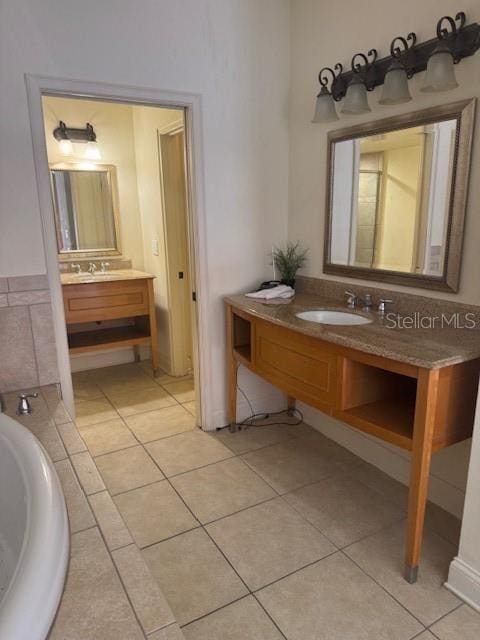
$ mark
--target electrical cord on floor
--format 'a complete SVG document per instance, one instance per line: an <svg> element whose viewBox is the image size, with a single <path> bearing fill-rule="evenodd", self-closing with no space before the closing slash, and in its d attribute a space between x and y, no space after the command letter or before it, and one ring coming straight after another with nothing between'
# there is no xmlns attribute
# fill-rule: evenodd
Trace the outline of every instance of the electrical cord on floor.
<svg viewBox="0 0 480 640"><path fill-rule="evenodd" d="M278 426L297 426L303 422L303 415L301 411L296 408L292 409L266 413L255 413L251 402L246 394L237 383L237 389L245 399L251 411L251 415L240 422L236 423L236 425L239 429L243 428L254 427L259 428L265 426L269 426L273 425ZM263 424L258 424L258 421L270 420L270 417L285 414L289 417L295 417L296 421L267 422Z"/></svg>

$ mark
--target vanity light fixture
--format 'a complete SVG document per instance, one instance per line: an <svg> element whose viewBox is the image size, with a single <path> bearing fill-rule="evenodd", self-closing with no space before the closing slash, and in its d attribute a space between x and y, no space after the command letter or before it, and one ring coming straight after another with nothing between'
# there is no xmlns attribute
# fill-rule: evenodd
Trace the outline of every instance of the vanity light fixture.
<svg viewBox="0 0 480 640"><path fill-rule="evenodd" d="M423 85L420 90L423 92L437 92L450 90L458 87L455 75L454 64L459 62L460 58L454 58L452 47L457 37L461 32L466 20L465 12L460 12L455 16L455 20L448 16L444 16L437 22L437 36L439 43L432 53L428 61L427 68ZM450 30L442 26L445 21L450 26ZM457 30L456 22L460 22Z"/></svg>
<svg viewBox="0 0 480 640"><path fill-rule="evenodd" d="M321 85L321 89L316 99L314 115L312 121L313 123L322 122L330 122L338 120L339 118L336 111L334 98L331 92L328 88L328 78L324 75L329 72L332 76L331 86L333 86L337 78L337 76L332 68L328 67L323 67L319 73L318 79ZM339 75L343 70L343 66L339 63L337 63L334 68L339 71Z"/></svg>
<svg viewBox="0 0 480 640"><path fill-rule="evenodd" d="M402 37L397 37L392 41L390 49L393 60L386 72L383 86L382 95L379 104L386 105L394 105L408 102L412 100L408 85L408 78L412 76L411 70L412 66L409 62L414 54L413 48L416 42L416 33L410 32L406 39Z"/></svg>
<svg viewBox="0 0 480 640"><path fill-rule="evenodd" d="M417 45L415 33L408 34L407 38L397 37L391 42L390 55L377 60L376 49L371 49L366 56L357 53L352 60L351 70L344 71L339 63L334 67L342 70L333 78L329 90L326 79L320 80L321 75L330 67L323 68L319 77L322 88L317 96L315 114L312 122L317 123L334 121L335 103L345 98L344 106L339 110L345 114L362 114L370 111L367 98L367 91L372 91L375 87L384 85L379 103L385 105L400 104L411 100L408 84L408 79L420 72L427 71L421 91L426 92L446 91L458 87L453 66L464 58L474 55L480 48L480 24L476 23L466 24L465 12L458 12L454 17L444 16L437 22L436 37ZM363 64L355 62L358 57L362 58Z"/></svg>
<svg viewBox="0 0 480 640"><path fill-rule="evenodd" d="M79 128L67 127L64 121L60 121L58 126L53 132L54 137L59 143L60 150L63 155L73 155L73 147L72 142L79 143L86 143L84 157L89 160L97 160L101 159L101 153L96 139L96 135L92 125L86 122L86 128Z"/></svg>
<svg viewBox="0 0 480 640"><path fill-rule="evenodd" d="M371 49L366 56L359 52L352 57L351 66L353 72L353 76L348 86L345 97L345 101L340 112L344 114L350 114L354 115L366 113L372 111L368 103L367 90L374 89L371 80L373 67L372 66L377 57L377 50ZM364 62L363 66L355 60L359 58ZM369 62L367 56L372 58L372 62Z"/></svg>

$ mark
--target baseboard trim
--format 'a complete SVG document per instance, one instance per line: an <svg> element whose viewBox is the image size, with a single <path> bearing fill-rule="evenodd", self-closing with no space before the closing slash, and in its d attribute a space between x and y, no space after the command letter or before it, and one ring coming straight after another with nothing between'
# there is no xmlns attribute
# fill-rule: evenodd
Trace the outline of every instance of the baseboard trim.
<svg viewBox="0 0 480 640"><path fill-rule="evenodd" d="M480 611L480 572L473 568L458 557L455 557L450 566L448 578L445 587L477 611Z"/></svg>

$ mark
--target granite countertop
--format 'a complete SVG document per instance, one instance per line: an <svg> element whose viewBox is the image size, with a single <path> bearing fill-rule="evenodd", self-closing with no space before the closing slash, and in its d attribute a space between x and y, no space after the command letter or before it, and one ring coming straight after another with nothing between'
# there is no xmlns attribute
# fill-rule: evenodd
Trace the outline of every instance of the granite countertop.
<svg viewBox="0 0 480 640"><path fill-rule="evenodd" d="M120 269L104 272L99 271L92 275L86 271L79 274L71 272L60 274L62 285L69 285L91 283L128 280L145 279L152 279L156 277L152 274L133 269Z"/></svg>
<svg viewBox="0 0 480 640"><path fill-rule="evenodd" d="M257 317L322 340L361 351L424 368L435 369L480 358L480 318L473 313L474 318L465 318L463 314L458 314L458 323L467 324L475 324L475 328L453 328L453 325L441 328L441 317L420 315L421 310L412 316L399 316L401 324L414 326L409 328L400 328L393 323L397 320L397 314L387 314L383 319L374 311L370 313L349 309L328 298L309 294L296 294L293 299L268 301L249 298L243 295L230 296L225 298L226 303ZM299 319L295 314L305 310L327 309L351 312L369 317L374 321L369 325L344 326L320 324ZM419 326L421 321L426 328Z"/></svg>

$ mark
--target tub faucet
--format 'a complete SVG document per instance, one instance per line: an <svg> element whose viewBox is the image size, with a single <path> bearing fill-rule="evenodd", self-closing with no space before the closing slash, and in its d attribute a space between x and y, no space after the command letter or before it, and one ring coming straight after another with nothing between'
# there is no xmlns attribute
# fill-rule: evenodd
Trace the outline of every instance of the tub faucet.
<svg viewBox="0 0 480 640"><path fill-rule="evenodd" d="M20 401L18 405L17 412L18 415L28 415L32 413L32 409L29 402L28 398L37 398L39 393L34 393L32 394L20 394L18 397Z"/></svg>

